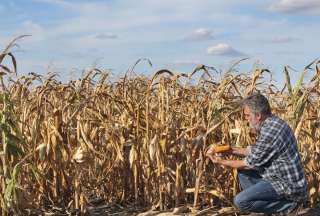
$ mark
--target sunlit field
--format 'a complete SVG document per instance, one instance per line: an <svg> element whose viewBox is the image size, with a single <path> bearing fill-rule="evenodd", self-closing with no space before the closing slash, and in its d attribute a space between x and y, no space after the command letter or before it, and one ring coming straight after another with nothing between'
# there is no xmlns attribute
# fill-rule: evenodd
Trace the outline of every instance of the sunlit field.
<svg viewBox="0 0 320 216"><path fill-rule="evenodd" d="M167 70L160 70L149 77L133 75L134 67L118 80L111 80L109 72L99 69L88 70L84 76L76 78L65 83L60 82L55 74L44 76L33 73L25 75L13 75L19 62L10 51L16 42L15 40L0 54L1 82L0 113L1 141L1 159L0 174L1 182L0 207L3 215L36 215L48 213L64 215L89 214L98 205L122 206L124 212L129 206L136 212L149 209L182 212L210 214L213 210L218 215L241 215L239 211L233 207L232 201L239 188L236 170L229 169L213 164L204 156L209 145L217 142L244 147L255 142L255 135L243 118L238 102L251 93L260 92L267 96L271 104L273 113L286 120L295 132L308 181L310 199L306 207L315 207L319 201L320 165L320 83L320 61L316 60L307 65L295 83L290 82L291 69L287 66L282 70L286 83L281 86L276 85L269 70L256 67L249 74L233 71L242 61L237 62L219 76L214 68L199 64L192 72L178 73ZM304 83L305 74L312 78ZM4 59L9 60L9 64L4 65Z"/></svg>

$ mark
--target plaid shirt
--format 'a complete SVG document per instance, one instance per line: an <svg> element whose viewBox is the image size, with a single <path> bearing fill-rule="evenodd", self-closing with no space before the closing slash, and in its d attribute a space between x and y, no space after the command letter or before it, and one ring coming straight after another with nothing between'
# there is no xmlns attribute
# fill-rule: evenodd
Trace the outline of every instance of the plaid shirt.
<svg viewBox="0 0 320 216"><path fill-rule="evenodd" d="M256 144L251 146L249 154L245 159L246 165L251 168L258 170L258 171L262 177L270 182L278 194L281 195L290 200L297 201L304 201L307 197L307 184L302 163L300 158L296 139L292 130L286 122L275 116L271 115L264 120L260 127L258 138Z"/></svg>

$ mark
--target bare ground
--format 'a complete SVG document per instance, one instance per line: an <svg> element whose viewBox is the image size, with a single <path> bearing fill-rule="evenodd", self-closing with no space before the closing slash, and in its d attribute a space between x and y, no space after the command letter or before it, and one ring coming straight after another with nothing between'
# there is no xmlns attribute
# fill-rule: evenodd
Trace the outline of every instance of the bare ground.
<svg viewBox="0 0 320 216"><path fill-rule="evenodd" d="M164 211L153 210L149 210L145 208L140 208L133 205L123 206L115 204L107 204L105 205L95 206L90 208L86 214L86 215L91 216L103 216L107 215L114 216L170 216L177 215L184 216L182 215L191 216L209 215L214 216L236 216L249 215L245 213L242 213L231 207L221 208L216 207L212 207L196 210L192 210L192 207L184 206L177 208ZM314 208L305 208L299 212L298 216L320 216L320 203Z"/></svg>

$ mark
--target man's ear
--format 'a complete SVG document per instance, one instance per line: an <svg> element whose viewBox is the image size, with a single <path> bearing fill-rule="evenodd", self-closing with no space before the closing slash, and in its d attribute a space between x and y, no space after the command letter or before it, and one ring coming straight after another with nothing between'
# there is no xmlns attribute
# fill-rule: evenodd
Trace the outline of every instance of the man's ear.
<svg viewBox="0 0 320 216"><path fill-rule="evenodd" d="M258 112L257 111L256 116L259 121L261 121L263 116L262 117L262 113Z"/></svg>

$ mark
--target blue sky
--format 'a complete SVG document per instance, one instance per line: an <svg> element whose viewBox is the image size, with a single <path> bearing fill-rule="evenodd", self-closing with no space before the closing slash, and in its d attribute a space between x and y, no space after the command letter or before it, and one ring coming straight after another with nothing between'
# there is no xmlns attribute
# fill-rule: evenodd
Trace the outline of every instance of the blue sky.
<svg viewBox="0 0 320 216"><path fill-rule="evenodd" d="M149 58L153 64L152 68L142 63L137 69L138 73L151 74L159 69L168 68L177 71L189 72L199 63L222 69L226 68L233 62L244 57L251 57L239 69L248 71L256 61L271 70L276 78L282 79L283 66L288 64L299 71L311 61L320 56L320 47L318 39L320 32L320 0L230 0L226 1L210 0L89 0L12 0L0 2L1 20L0 46L4 47L13 37L23 34L33 35L19 42L19 47L14 50L18 63L18 73L23 74L31 71L42 74L48 72L58 72L63 79L69 79L73 76L80 76L82 69L95 66L105 69L111 69L114 74L120 74L124 72L140 58Z"/></svg>

